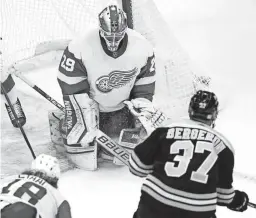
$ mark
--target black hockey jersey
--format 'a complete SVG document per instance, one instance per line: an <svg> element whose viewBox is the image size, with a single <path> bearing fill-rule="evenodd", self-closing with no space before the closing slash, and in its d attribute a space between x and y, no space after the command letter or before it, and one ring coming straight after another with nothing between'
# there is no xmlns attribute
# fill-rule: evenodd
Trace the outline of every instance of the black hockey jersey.
<svg viewBox="0 0 256 218"><path fill-rule="evenodd" d="M222 205L228 205L232 200L234 196L234 190L232 186L233 176L234 158L233 149L229 141L218 132L206 125L190 120L183 121L169 125L168 127L158 128L142 143L135 148L129 160L130 167L130 171L134 174L141 177L147 176L142 188L141 203L150 207L159 207L155 210L161 211L162 214L173 214L173 217L191 217L186 215L188 212L193 214L197 217L207 217L208 213L210 218L215 212L217 204Z"/></svg>

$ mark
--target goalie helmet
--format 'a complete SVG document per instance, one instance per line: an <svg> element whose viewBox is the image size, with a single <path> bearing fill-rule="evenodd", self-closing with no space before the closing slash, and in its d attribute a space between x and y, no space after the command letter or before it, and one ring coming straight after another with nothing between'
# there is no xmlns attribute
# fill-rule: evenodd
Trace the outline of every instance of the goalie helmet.
<svg viewBox="0 0 256 218"><path fill-rule="evenodd" d="M59 162L56 158L49 155L43 154L39 154L41 155L37 156L35 160L34 159L31 165L31 170L39 171L45 173L48 177L53 178L59 178L60 176L60 169Z"/></svg>
<svg viewBox="0 0 256 218"><path fill-rule="evenodd" d="M101 37L105 40L107 47L109 51L114 52L118 50L118 47L120 43L124 37L127 29L127 18L125 12L121 9L119 8L115 5L110 5L103 9L103 11L99 14L98 19L99 17L100 33Z"/></svg>
<svg viewBox="0 0 256 218"><path fill-rule="evenodd" d="M218 107L219 103L217 98L215 94L211 92L205 91L200 90L192 97L189 106L189 113L190 119L197 120L203 122L208 123L214 127L214 123L217 117L218 113Z"/></svg>

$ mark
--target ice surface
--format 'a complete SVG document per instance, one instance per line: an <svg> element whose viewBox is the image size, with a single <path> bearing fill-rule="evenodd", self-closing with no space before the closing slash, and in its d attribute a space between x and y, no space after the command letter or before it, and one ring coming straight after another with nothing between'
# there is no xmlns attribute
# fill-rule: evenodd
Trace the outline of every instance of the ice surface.
<svg viewBox="0 0 256 218"><path fill-rule="evenodd" d="M236 171L256 176L256 160L255 156L256 146L254 137L256 120L255 116L256 96L256 66L255 62L256 52L256 3L252 0L192 0L156 0L158 6L183 46L201 69L210 73L213 78L213 89L219 97L223 109L220 113L216 128L224 134L233 144L236 151ZM65 197L71 202L73 218L91 217L100 218L104 217L115 218L131 218L139 199L141 184L143 180L131 175L125 167L115 167L106 164L95 172L85 172L78 170L70 171L63 174L60 181L60 189ZM28 86L17 80L18 89L22 91L21 100L24 104L24 109L28 117L28 122L25 128L32 145L39 148L49 144L49 133L47 117L47 110L55 108L44 100ZM16 159L20 162L22 168L28 167L31 160L28 149L24 156L25 143L18 130L12 128L4 109L2 113L1 125L2 143L2 161L7 160L12 161ZM25 75L45 90L55 98L61 102L60 90L56 89L57 85L56 78L57 68L55 66ZM252 202L256 202L256 183L235 177L234 187L247 191ZM256 217L256 210L251 208L244 213L236 213L223 208L218 208L218 217L247 218ZM6 168L2 166L2 173L10 172L14 174L17 170L13 168ZM13 154L13 148L17 149Z"/></svg>

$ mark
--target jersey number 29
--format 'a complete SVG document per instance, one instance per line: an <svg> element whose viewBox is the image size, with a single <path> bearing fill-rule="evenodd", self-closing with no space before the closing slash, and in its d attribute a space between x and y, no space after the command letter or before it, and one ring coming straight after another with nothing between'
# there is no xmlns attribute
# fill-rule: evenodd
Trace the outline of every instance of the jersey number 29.
<svg viewBox="0 0 256 218"><path fill-rule="evenodd" d="M62 58L63 58L61 62L61 67L65 69L67 71L72 72L74 69L75 61L73 59L69 58L67 58L65 54L64 54Z"/></svg>
<svg viewBox="0 0 256 218"><path fill-rule="evenodd" d="M167 175L167 176L174 177L179 177L185 174L192 158L193 158L194 153L204 153L206 150L210 152L209 154L197 170L192 172L190 179L197 182L206 184L208 180L208 176L207 174L213 166L215 163L218 157L216 153L213 148L212 144L208 142L202 141L198 141L195 146L191 141L189 140L186 140L182 141L177 141L172 144L170 148L170 154L177 154L174 158L173 160L178 162L178 164L176 167L174 162L166 162L164 169ZM178 155L180 150L184 150L184 151L183 155ZM194 146L195 150L194 152Z"/></svg>

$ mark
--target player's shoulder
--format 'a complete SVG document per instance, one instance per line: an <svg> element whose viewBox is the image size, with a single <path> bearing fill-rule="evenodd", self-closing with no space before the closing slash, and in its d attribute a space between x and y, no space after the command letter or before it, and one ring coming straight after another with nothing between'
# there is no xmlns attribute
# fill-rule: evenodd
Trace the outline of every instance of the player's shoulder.
<svg viewBox="0 0 256 218"><path fill-rule="evenodd" d="M206 124L188 119L184 118L181 119L173 121L166 125L166 127L171 128L179 127L184 128L197 129L202 130L210 134L214 135L213 140L228 148L234 153L234 149L231 142L222 134L220 132Z"/></svg>
<svg viewBox="0 0 256 218"><path fill-rule="evenodd" d="M52 196L54 196L56 203L58 207L65 201L66 201L66 200L59 190L57 188L50 186L48 186L48 190L51 192Z"/></svg>
<svg viewBox="0 0 256 218"><path fill-rule="evenodd" d="M136 46L143 47L143 48L148 50L149 51L153 51L153 47L149 41L141 34L137 31L129 28L127 30L128 38L129 42L134 43L132 44L136 44Z"/></svg>
<svg viewBox="0 0 256 218"><path fill-rule="evenodd" d="M8 176L1 178L0 190L1 189L2 191L2 188L8 185L12 182L19 178L19 175L8 175Z"/></svg>

